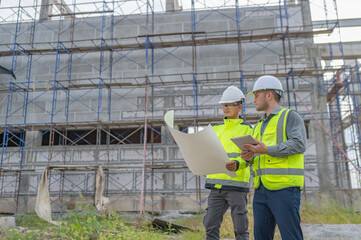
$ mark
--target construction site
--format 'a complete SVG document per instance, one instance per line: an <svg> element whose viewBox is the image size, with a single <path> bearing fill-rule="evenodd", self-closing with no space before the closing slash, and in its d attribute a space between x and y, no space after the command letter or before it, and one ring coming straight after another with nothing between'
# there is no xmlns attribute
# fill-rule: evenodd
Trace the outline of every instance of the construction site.
<svg viewBox="0 0 361 240"><path fill-rule="evenodd" d="M361 210L361 148L360 106L361 98L361 77L360 72L361 40L343 41L343 31L358 31L361 26L361 18L340 18L338 7L342 0L220 0L214 1L192 0L93 0L1 0L0 5L0 65L10 72L0 74L0 131L2 140L0 170L0 212L14 214L34 211L39 182L43 172L47 168L52 211L60 214L74 208L80 195L92 199L95 194L97 170L102 167L104 174L104 196L109 198L112 209L118 211L140 211L155 212L172 210L198 212L206 209L208 190L204 188L205 176L196 176L189 170L177 145L173 140L163 118L170 109L175 111L175 124L179 130L189 133L197 132L203 127L220 123L223 117L222 108L218 102L223 91L230 86L237 86L245 93L250 92L257 78L264 75L275 75L282 83L286 93L280 103L283 107L296 110L303 117L307 135L307 148L305 154L305 186L302 193L302 201L312 201L322 194L330 194L342 204ZM255 125L263 114L255 109L252 98L247 98L243 105L242 116L250 124Z"/></svg>

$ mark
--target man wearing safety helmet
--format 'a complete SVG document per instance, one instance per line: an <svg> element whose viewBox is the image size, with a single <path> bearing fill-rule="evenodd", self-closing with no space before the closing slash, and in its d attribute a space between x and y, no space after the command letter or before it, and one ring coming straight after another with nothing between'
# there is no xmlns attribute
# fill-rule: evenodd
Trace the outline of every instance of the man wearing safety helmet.
<svg viewBox="0 0 361 240"><path fill-rule="evenodd" d="M253 87L253 91L247 95L254 96L254 105L258 111L264 111L265 113L260 120L254 127L252 136L257 140L257 145L244 144L243 147L247 149L241 153L242 158L254 165L252 173L254 182L255 193L253 202L254 222L254 235L256 240L262 240L273 239L276 224L277 224L283 240L294 240L303 239L302 230L300 226L300 217L299 213L300 199L300 192L304 185L304 152L306 148L306 133L303 120L297 112L285 109L279 106L279 102L283 95L283 89L279 80L275 77L266 75L258 78Z"/></svg>
<svg viewBox="0 0 361 240"><path fill-rule="evenodd" d="M249 191L249 185L250 171L247 162L240 157L241 150L231 141L231 138L249 134L252 134L252 127L240 118L239 113L242 108L242 103L245 99L243 92L238 88L234 86L230 86L224 92L220 101L224 115L224 123L213 127L213 128L227 153L230 161L226 166L228 170L236 172L237 176L233 178L224 173L207 175L205 187L211 190L208 199L208 206L203 221L206 230L207 240L214 239L219 239L219 231L223 218L224 213L230 206L234 227L235 239L240 240L249 239L248 227L247 204L247 194Z"/></svg>

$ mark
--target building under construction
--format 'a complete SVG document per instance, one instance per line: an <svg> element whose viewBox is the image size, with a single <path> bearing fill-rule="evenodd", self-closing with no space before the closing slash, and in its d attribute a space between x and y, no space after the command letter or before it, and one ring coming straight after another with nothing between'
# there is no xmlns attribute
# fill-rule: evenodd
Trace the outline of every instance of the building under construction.
<svg viewBox="0 0 361 240"><path fill-rule="evenodd" d="M96 168L102 166L104 173L104 195L110 198L112 209L123 211L200 210L205 208L208 190L204 189L204 177L192 175L162 118L168 110L175 110L175 123L180 131L193 132L204 126L221 122L223 114L218 102L223 90L232 84L249 93L257 77L267 74L277 76L284 86L285 96L281 103L285 107L297 110L304 119L307 132L307 149L305 153L305 186L302 196L308 202L320 192L332 192L345 204L351 203L360 209L360 145L361 131L359 121L361 78L360 72L361 42L342 42L342 29L361 26L361 19L339 19L336 0L316 1L323 20L314 20L311 13L313 0L267 0L262 1L236 0L229 1L131 0L82 1L78 0L2 0L0 4L0 65L5 69L0 76L0 97L2 101L0 123L2 144L0 170L0 212L16 213L33 211L40 177L45 167L50 166L49 187L53 211L60 212L73 208L80 194L90 198L94 197ZM243 107L242 114L247 122L255 124L262 115L254 109L252 99L247 99ZM316 43L318 38L331 35L337 38L334 42Z"/></svg>

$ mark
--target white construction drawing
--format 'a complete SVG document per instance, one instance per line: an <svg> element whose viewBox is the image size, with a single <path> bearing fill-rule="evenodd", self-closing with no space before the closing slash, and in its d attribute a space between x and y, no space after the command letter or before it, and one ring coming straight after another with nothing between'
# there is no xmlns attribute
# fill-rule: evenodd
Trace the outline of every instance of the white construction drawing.
<svg viewBox="0 0 361 240"><path fill-rule="evenodd" d="M225 166L229 160L227 154L213 129L211 125L209 125L199 132L188 134L174 129L174 111L172 110L165 113L164 119L185 160L188 167L194 175L202 175L224 173L232 177L236 177L236 172L227 170Z"/></svg>

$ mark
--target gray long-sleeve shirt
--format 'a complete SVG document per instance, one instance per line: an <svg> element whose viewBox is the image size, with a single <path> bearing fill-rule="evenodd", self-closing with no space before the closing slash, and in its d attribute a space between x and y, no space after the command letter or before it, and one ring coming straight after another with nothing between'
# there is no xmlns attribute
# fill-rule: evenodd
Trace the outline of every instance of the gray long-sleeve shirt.
<svg viewBox="0 0 361 240"><path fill-rule="evenodd" d="M270 156L275 157L285 157L305 152L306 148L306 132L303 119L298 113L294 111L290 111L287 117L286 124L286 136L287 140L277 145L271 146L267 146L268 151ZM282 108L281 106L277 106L266 118L266 114L262 115L261 135L263 135L265 129L269 122L271 118L279 112Z"/></svg>

